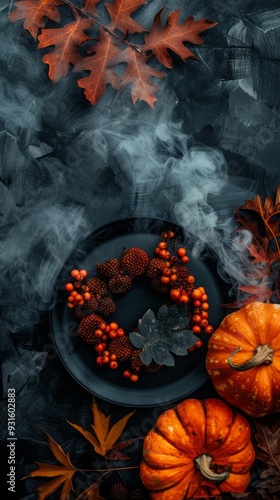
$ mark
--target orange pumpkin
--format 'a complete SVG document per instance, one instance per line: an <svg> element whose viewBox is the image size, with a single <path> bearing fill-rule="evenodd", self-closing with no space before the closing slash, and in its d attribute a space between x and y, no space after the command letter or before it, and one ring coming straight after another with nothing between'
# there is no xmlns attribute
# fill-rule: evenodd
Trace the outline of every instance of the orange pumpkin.
<svg viewBox="0 0 280 500"><path fill-rule="evenodd" d="M217 392L228 402L238 407L248 414L254 417L261 417L273 412L280 412L280 304L253 302L230 314L225 317L218 328L210 338L206 359L206 369L211 378Z"/></svg>
<svg viewBox="0 0 280 500"><path fill-rule="evenodd" d="M173 409L169 409L159 417L153 429L149 432L144 441L143 452L143 458L140 468L140 477L144 485L149 491L152 500L180 500L194 498L202 498L219 495L223 492L244 492L249 484L250 476L249 470L255 460L255 454L253 446L250 440L251 434L249 423L242 415L234 413L226 403L215 398L200 401L196 399L189 399L185 400Z"/></svg>

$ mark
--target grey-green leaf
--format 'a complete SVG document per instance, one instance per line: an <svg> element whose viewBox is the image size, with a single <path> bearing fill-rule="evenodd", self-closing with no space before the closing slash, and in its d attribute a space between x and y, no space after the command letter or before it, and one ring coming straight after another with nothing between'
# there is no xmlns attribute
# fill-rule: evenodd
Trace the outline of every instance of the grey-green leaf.
<svg viewBox="0 0 280 500"><path fill-rule="evenodd" d="M186 330L189 320L187 316L188 309L186 305L178 305L176 304L170 307L163 305L159 310L156 317L153 311L149 309L138 322L138 326L139 332L131 332L129 335L131 342L135 347L142 349L140 356L144 364L149 365L153 360L158 364L170 366L175 366L175 360L171 353L181 356L188 354L187 349L195 344L198 340L191 330Z"/></svg>
<svg viewBox="0 0 280 500"><path fill-rule="evenodd" d="M133 346L139 349L142 349L144 346L145 345L144 338L142 335L136 332L131 332L129 335L130 342L131 342Z"/></svg>

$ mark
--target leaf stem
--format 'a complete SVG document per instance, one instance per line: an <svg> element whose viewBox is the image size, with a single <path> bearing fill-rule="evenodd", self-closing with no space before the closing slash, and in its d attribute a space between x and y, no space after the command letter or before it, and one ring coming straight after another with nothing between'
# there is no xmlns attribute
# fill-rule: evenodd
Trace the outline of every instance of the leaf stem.
<svg viewBox="0 0 280 500"><path fill-rule="evenodd" d="M120 467L114 468L100 469L76 469L77 472L83 472L81 473L90 472L103 472L108 473L114 471L127 470L136 469L140 468L140 465L136 465L138 466Z"/></svg>
<svg viewBox="0 0 280 500"><path fill-rule="evenodd" d="M101 27L109 34L113 37L132 48L141 55L143 53L142 49L138 46L129 42L123 38L121 38L112 30L108 27L99 22L94 16L86 12L85 12L80 8L75 5L69 0L61 0L66 4L67 4L70 8L76 12L77 12L82 16L92 19L97 25Z"/></svg>
<svg viewBox="0 0 280 500"><path fill-rule="evenodd" d="M263 221L265 228L265 229L267 236L271 235L275 243L277 252L278 254L278 259L280 262L280 248L277 237L273 230L269 224L269 219L275 214L272 214L266 218L263 209L262 203L259 203L259 212ZM276 275L278 279L278 283L277 287L279 291L280 285L280 280L279 276ZM271 265L271 269L273 269L272 267Z"/></svg>

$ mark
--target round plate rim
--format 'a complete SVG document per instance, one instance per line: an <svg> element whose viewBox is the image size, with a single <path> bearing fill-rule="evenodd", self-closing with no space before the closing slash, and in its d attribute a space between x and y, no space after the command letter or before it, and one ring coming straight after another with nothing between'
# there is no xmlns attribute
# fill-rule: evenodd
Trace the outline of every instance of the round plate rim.
<svg viewBox="0 0 280 500"><path fill-rule="evenodd" d="M170 404L190 395L206 383L209 377L205 369L205 360L202 359L193 371L187 374L186 378L191 373L196 373L196 383L193 383L191 391L185 390L178 393L174 392L175 381L161 388L156 388L148 390L144 389L139 389L135 386L134 392L140 399L128 397L127 388L115 388L115 392L109 382L103 380L103 385L107 386L112 389L112 395L105 394L97 389L93 390L78 377L72 365L66 362L61 352L55 336L54 322L55 314L55 306L49 310L49 318L51 329L51 333L54 345L59 358L63 366L75 381L82 387L91 394L110 403L122 406L140 408L162 406ZM126 217L122 219L117 219L96 228L89 234L81 244L83 244L88 238L110 226L127 221L131 223L134 221L143 220L165 224L171 224L184 232L188 231L177 223L170 220L153 217L136 217ZM167 400L163 397L159 397L157 391L161 392L165 391L174 396L169 396ZM144 392L146 399L144 402L139 396ZM133 391L129 391L129 395L133 393ZM170 386L171 392L167 391ZM123 396L119 397L121 393Z"/></svg>

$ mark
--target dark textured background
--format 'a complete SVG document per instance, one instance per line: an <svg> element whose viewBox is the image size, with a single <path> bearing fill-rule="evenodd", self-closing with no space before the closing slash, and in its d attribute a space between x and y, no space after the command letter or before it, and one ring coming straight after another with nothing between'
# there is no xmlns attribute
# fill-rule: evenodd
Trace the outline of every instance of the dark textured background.
<svg viewBox="0 0 280 500"><path fill-rule="evenodd" d="M76 86L77 74L71 74L54 85L47 78L47 69L33 39L22 27L22 22L10 23L8 17L14 1L0 0L0 237L1 315L0 320L2 365L1 434L3 471L6 466L6 398L9 385L17 389L17 479L30 472L35 461L52 459L42 431L42 427L82 464L90 464L88 446L64 420L68 419L85 426L90 422L91 395L79 387L61 364L52 346L48 314L56 281L61 268L73 250L95 229L113 220L133 216L170 218L194 233L194 253L199 256L207 244L217 253L219 273L231 288L229 301L236 297L238 283L246 284L247 257L242 246L235 243L234 210L257 194L274 196L279 181L280 113L280 10L275 0L151 1L138 13L137 20L149 27L154 14L165 4L170 11L181 7L182 19L192 15L217 21L219 25L203 34L204 44L192 48L201 61L175 61L174 68L161 83L154 112L144 103L132 104L128 90L117 96L110 88L94 109ZM130 437L144 436L164 407L137 410L131 421ZM34 500L36 480L18 482L15 498ZM100 401L101 409L113 415L113 421L131 410ZM211 383L207 382L195 395L204 398L212 393ZM137 476L124 473L121 477L129 486L136 484ZM141 440L134 450L136 463L141 453ZM80 489L86 488L88 478L85 477ZM107 478L108 485L116 477Z"/></svg>

